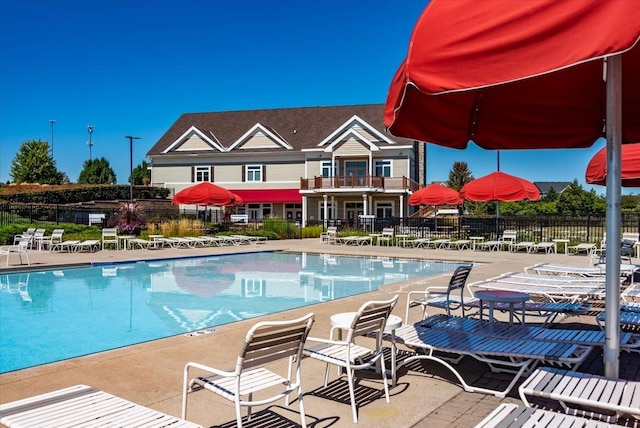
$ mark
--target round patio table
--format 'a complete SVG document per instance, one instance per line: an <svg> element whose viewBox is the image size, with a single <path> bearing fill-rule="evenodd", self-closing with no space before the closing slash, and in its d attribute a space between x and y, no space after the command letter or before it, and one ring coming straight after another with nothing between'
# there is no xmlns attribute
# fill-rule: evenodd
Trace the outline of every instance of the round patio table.
<svg viewBox="0 0 640 428"><path fill-rule="evenodd" d="M501 303L509 303L509 323L513 325L514 305L517 303L521 303L522 311L522 323L525 324L525 302L530 300L530 295L526 293L517 292L505 290L481 290L475 292L474 296L480 300L480 307L479 314L481 320L483 315L483 302L485 301L489 303L489 320L490 322L494 321L493 310L494 312L494 303L498 302Z"/></svg>

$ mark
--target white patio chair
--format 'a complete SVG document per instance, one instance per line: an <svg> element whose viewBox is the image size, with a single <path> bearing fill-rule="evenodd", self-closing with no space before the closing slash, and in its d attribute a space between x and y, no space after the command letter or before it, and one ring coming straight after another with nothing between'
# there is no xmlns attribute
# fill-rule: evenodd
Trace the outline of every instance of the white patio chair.
<svg viewBox="0 0 640 428"><path fill-rule="evenodd" d="M102 228L102 236L101 243L103 251L109 246L113 246L118 251L120 247L119 242L118 233L116 228Z"/></svg>
<svg viewBox="0 0 640 428"><path fill-rule="evenodd" d="M0 246L0 255L6 255L6 266L10 265L9 264L9 259L11 254L17 254L20 260L20 264L23 264L22 256L24 255L26 259L28 265L30 265L28 250L33 238L32 234L31 236L23 237L18 239L17 244L8 246Z"/></svg>
<svg viewBox="0 0 640 428"><path fill-rule="evenodd" d="M378 237L377 241L377 245L384 245L382 244L389 246L393 244L394 234L394 229L392 228L383 228L381 236Z"/></svg>
<svg viewBox="0 0 640 428"><path fill-rule="evenodd" d="M324 386L327 387L329 364L335 365L346 370L354 424L358 419L354 385L355 370L361 370L375 367L380 363L386 401L390 402L388 389L386 368L384 359L382 338L384 329L390 314L398 299L397 295L386 301L371 301L364 303L354 315L345 340L333 340L333 328L329 339L309 337L308 341L317 343L304 348L304 355L327 363ZM358 337L375 335L375 346L371 347L354 343Z"/></svg>
<svg viewBox="0 0 640 428"><path fill-rule="evenodd" d="M595 428L614 428L615 426L608 423L546 410L521 406L511 403L502 403L493 411L474 427L477 428L505 428L534 427L540 428L547 427Z"/></svg>
<svg viewBox="0 0 640 428"><path fill-rule="evenodd" d="M187 401L189 394L203 389L214 393L234 403L236 412L237 427L242 428L241 406L248 407L248 420L251 420L251 406L264 405L285 398L288 406L289 394L296 392L299 402L302 427L306 427L301 380L301 370L300 365L303 347L314 320L314 314L310 313L304 317L289 321L273 321L259 322L249 330L237 359L235 370L225 371L194 362L187 363L184 370L182 418L187 419ZM266 364L283 359L289 359L287 374L280 375L274 372L275 368L265 368ZM206 375L189 379L191 370L204 371ZM255 400L254 393L267 390L272 394Z"/></svg>

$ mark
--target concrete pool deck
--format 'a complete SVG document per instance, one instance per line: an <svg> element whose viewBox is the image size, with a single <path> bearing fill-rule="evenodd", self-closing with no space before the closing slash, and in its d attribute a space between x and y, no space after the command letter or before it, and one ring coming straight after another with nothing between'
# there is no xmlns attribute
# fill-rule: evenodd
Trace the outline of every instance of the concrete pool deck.
<svg viewBox="0 0 640 428"><path fill-rule="evenodd" d="M145 406L176 416L180 415L183 368L186 362L194 361L223 369L231 369L247 330L262 317L216 327L215 333L190 337L182 335L0 375L0 404L78 384L86 384ZM454 377L440 366L426 362L399 372L398 384L390 390L391 402L387 404L382 396L368 401L364 397L372 391L382 392L382 385L375 377L360 382L363 403L359 405L359 425L366 427L473 427L501 402L521 403L517 394L517 386L503 399L479 393L465 393ZM525 266L546 262L589 266L589 258L583 255L509 253L466 250L420 249L380 246L350 246L321 244L318 239L271 241L264 244L202 248L116 251L99 251L95 253L52 253L45 251L30 251L31 267L47 269L53 266L95 262L109 262L276 250L476 262L469 279L473 282L510 271L522 271ZM270 319L290 319L311 312L316 314L311 336L327 337L330 329L329 317L334 313L352 311L368 300L388 298L396 294L400 296L393 314L404 317L407 291L422 290L430 285L447 285L450 274L439 275L388 285L377 291L288 311L264 317ZM303 384L308 425L318 427L353 427L349 402L323 396L324 364L306 358L303 362ZM189 420L207 426L235 426L234 408L230 403L210 393L200 392L190 399ZM286 409L282 400L269 407L256 407L252 426L299 426L296 402ZM491 372L486 365L466 357L458 367L468 380L491 386L506 385L505 376ZM622 352L620 374L623 378L640 380L640 359L637 354ZM580 369L591 373L602 373L602 352L597 348ZM561 321L569 328L578 325L595 326L595 316L591 313L585 316L566 318ZM9 268L4 268L4 258L0 273L6 273L19 268L17 257L12 256ZM621 420L623 425L638 426L638 421ZM346 391L346 384L333 382L340 391ZM595 301L594 313L602 309L603 303ZM412 320L420 318L419 309L413 309ZM335 381L335 368L329 378Z"/></svg>

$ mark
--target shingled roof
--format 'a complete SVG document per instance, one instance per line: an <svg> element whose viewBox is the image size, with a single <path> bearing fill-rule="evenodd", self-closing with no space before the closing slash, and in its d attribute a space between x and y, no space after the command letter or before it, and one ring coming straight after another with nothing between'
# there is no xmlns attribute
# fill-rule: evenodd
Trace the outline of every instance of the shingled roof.
<svg viewBox="0 0 640 428"><path fill-rule="evenodd" d="M410 144L413 140L391 136L384 130L383 117L384 104L367 104L362 105L311 107L235 111L182 114L178 119L148 152L147 156L159 155L193 126L210 137L214 138L221 146L228 147L238 140L245 133L258 123L281 137L296 150L314 147L351 118L356 115L394 141L400 144Z"/></svg>
<svg viewBox="0 0 640 428"><path fill-rule="evenodd" d="M536 181L534 183L538 188L543 195L548 193L552 187L556 193L560 193L564 191L572 182L540 182Z"/></svg>

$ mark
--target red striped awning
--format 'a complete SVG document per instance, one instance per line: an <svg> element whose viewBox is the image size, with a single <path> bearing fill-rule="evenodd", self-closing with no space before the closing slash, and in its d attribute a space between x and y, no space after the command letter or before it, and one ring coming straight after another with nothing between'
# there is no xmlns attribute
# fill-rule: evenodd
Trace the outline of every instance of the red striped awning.
<svg viewBox="0 0 640 428"><path fill-rule="evenodd" d="M271 189L249 190L238 190L234 189L233 192L241 197L245 204L252 203L302 203L302 195L300 194L298 189Z"/></svg>

